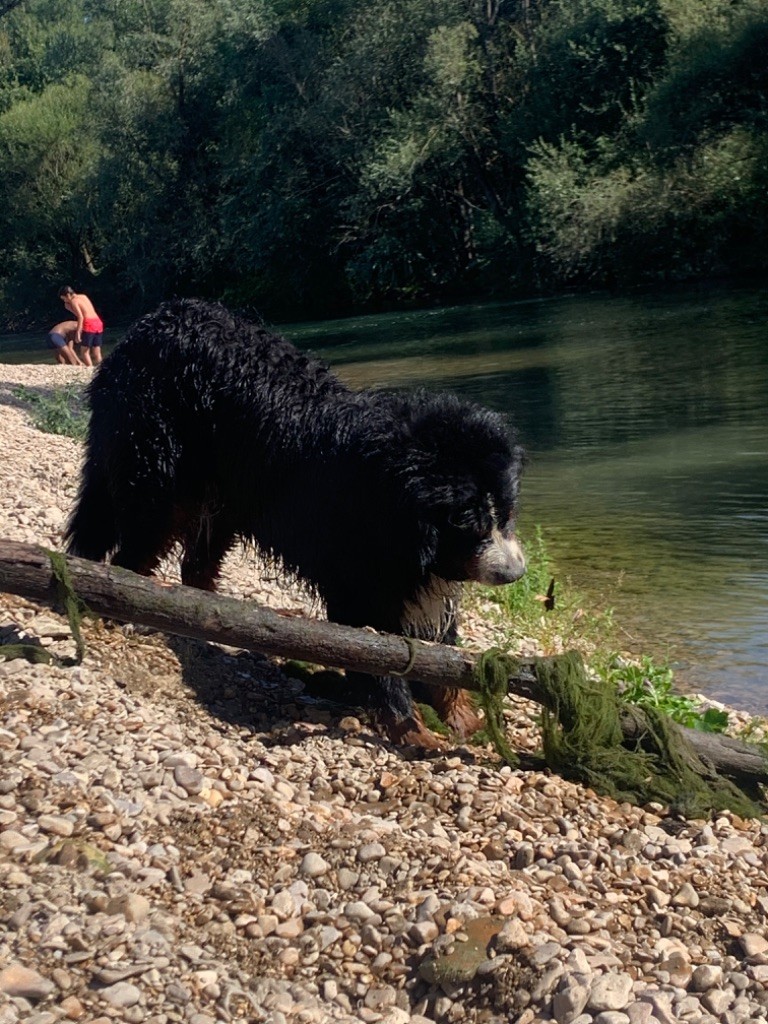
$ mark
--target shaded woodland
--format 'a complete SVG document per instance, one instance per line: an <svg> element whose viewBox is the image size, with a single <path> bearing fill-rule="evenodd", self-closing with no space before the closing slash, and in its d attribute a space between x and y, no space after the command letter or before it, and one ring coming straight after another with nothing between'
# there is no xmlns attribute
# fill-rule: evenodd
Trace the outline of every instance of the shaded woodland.
<svg viewBox="0 0 768 1024"><path fill-rule="evenodd" d="M0 319L21 326L59 308L56 285L69 280L106 310L140 311L168 295L200 295L290 318L467 298L495 298L582 286L619 286L725 275L743 277L766 270L768 214L768 2L764 0L201 0L0 0Z"/></svg>

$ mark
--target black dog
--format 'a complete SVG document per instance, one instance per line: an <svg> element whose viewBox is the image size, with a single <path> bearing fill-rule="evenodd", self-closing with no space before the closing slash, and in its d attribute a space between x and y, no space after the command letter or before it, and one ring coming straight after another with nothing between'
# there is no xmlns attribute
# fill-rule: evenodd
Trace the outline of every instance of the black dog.
<svg viewBox="0 0 768 1024"><path fill-rule="evenodd" d="M112 563L149 575L177 540L183 547L181 571L183 583L212 590L223 558L236 540L255 543L265 558L277 560L285 572L305 583L324 601L329 619L341 623L451 643L455 638L455 606L462 579L505 585L524 574L524 559L513 529L522 456L501 416L448 394L349 391L322 363L299 352L291 343L212 304L188 300L169 302L137 322L97 372L88 390L92 412L79 497L67 530L70 553ZM409 686L397 676L377 680L375 701L392 739L434 745L412 702ZM430 697L442 719L464 736L478 724L465 693L445 690Z"/></svg>

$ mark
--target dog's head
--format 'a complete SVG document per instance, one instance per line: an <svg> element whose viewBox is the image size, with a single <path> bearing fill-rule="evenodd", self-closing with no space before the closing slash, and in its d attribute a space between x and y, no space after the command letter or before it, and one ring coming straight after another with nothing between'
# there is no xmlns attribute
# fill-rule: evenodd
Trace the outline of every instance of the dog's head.
<svg viewBox="0 0 768 1024"><path fill-rule="evenodd" d="M423 571L448 580L471 580L490 585L511 584L525 572L525 558L515 533L518 493L524 455L504 417L480 406L462 401L452 395L418 392L409 396L388 396L393 415L386 454L407 506L407 513L418 521L420 534L420 558Z"/></svg>

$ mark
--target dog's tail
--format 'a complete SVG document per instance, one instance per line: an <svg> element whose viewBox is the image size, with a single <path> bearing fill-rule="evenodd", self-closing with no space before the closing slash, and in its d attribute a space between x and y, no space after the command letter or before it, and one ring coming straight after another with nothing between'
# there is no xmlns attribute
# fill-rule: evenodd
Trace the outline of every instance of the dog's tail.
<svg viewBox="0 0 768 1024"><path fill-rule="evenodd" d="M103 561L118 546L115 509L106 474L89 461L85 466L76 505L68 522L64 536L68 553L96 561Z"/></svg>

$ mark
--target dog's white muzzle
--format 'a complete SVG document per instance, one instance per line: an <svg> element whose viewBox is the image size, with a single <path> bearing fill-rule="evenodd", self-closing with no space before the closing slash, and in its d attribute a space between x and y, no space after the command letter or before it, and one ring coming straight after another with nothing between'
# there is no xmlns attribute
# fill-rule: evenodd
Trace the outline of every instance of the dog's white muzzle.
<svg viewBox="0 0 768 1024"><path fill-rule="evenodd" d="M500 531L494 530L491 536L479 549L468 565L468 579L491 586L499 586L514 582L524 575L526 566L524 554L520 543L515 535L505 537Z"/></svg>

